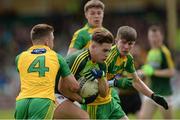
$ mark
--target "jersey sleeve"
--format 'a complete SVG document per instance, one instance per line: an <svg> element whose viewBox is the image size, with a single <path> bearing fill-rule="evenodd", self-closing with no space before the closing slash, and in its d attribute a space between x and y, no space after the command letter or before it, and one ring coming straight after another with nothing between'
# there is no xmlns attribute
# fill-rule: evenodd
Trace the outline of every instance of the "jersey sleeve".
<svg viewBox="0 0 180 120"><path fill-rule="evenodd" d="M69 66L72 73L73 75L74 73L75 77L82 68L82 63L84 66L84 62L89 54L88 51L89 50L82 50L78 51L74 52L76 53L71 54L66 57L66 60Z"/></svg>
<svg viewBox="0 0 180 120"><path fill-rule="evenodd" d="M71 54L70 53L67 57L66 55L66 61L70 69L72 69L73 64L75 59L76 59L76 52ZM73 74L75 74L74 72Z"/></svg>
<svg viewBox="0 0 180 120"><path fill-rule="evenodd" d="M112 63L107 66L108 73L111 73L112 75L113 71L113 64Z"/></svg>
<svg viewBox="0 0 180 120"><path fill-rule="evenodd" d="M15 61L16 69L19 73L18 65L18 61L19 61L20 54L16 56Z"/></svg>
<svg viewBox="0 0 180 120"><path fill-rule="evenodd" d="M105 62L103 63L99 63L100 70L104 71L106 74L108 72L107 63Z"/></svg>
<svg viewBox="0 0 180 120"><path fill-rule="evenodd" d="M75 48L79 50L82 49L85 45L84 41L85 43L84 37L81 31L79 30L80 31L75 32L71 41L69 48Z"/></svg>
<svg viewBox="0 0 180 120"><path fill-rule="evenodd" d="M60 75L63 77L65 77L71 74L69 67L65 60L62 56L58 54L58 59L60 66Z"/></svg>
<svg viewBox="0 0 180 120"><path fill-rule="evenodd" d="M115 49L116 46L113 46L111 49L111 50L106 60L105 61L105 62L107 66L108 73L112 73L113 69L113 67L115 64L114 60L117 54L116 50Z"/></svg>
<svg viewBox="0 0 180 120"><path fill-rule="evenodd" d="M125 68L126 71L130 73L134 73L135 71L134 60L132 56L132 55L129 54L127 57L127 62Z"/></svg>

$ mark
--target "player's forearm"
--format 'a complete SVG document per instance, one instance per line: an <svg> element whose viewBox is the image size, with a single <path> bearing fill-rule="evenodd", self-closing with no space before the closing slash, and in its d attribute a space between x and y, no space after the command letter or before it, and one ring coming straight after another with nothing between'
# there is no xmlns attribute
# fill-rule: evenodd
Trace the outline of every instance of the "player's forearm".
<svg viewBox="0 0 180 120"><path fill-rule="evenodd" d="M144 82L137 77L135 77L137 78L133 80L133 87L139 92L140 92L145 95L149 97L151 97L151 96L153 93L153 91L146 86Z"/></svg>
<svg viewBox="0 0 180 120"><path fill-rule="evenodd" d="M154 75L160 77L171 77L175 75L175 70L173 69L166 69L162 70L155 70Z"/></svg>
<svg viewBox="0 0 180 120"><path fill-rule="evenodd" d="M70 99L75 101L82 102L82 98L78 93L74 91L74 92L67 88L61 88L60 90L61 94Z"/></svg>
<svg viewBox="0 0 180 120"><path fill-rule="evenodd" d="M107 82L106 78L103 78L98 80L98 85L99 95L102 97L106 97L109 89L109 86Z"/></svg>
<svg viewBox="0 0 180 120"><path fill-rule="evenodd" d="M64 88L65 89L69 89L73 92L78 92L80 88L79 85L79 84L75 78L74 75L70 74L72 75L68 75L67 77L61 78L61 82L60 86L62 90Z"/></svg>

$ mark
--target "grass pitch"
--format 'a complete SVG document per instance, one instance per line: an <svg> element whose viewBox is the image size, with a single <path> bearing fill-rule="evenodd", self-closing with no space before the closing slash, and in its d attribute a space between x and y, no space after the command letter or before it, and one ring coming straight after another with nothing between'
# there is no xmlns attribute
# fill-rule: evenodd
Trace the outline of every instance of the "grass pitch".
<svg viewBox="0 0 180 120"><path fill-rule="evenodd" d="M12 109L8 110L0 110L0 119L14 119L14 110ZM176 110L175 110L173 114L174 115L174 119L180 119L180 109ZM156 119L163 119L160 112L158 111L157 111L153 118ZM130 114L129 116L128 114L129 119L136 119L136 117L135 116Z"/></svg>

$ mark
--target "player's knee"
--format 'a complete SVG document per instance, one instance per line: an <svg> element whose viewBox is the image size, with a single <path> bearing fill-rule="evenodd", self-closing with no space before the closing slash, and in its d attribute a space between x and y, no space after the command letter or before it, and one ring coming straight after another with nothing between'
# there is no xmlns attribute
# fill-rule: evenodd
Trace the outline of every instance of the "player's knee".
<svg viewBox="0 0 180 120"><path fill-rule="evenodd" d="M126 115L121 118L118 120L128 120L128 117Z"/></svg>
<svg viewBox="0 0 180 120"><path fill-rule="evenodd" d="M83 111L83 112L80 113L82 114L79 114L78 118L83 119L89 119L89 114L87 112Z"/></svg>

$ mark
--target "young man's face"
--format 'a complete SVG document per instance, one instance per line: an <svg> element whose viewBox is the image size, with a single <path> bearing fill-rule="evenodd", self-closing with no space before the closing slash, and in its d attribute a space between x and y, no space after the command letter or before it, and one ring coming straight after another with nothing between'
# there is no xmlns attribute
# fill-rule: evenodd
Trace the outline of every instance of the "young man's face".
<svg viewBox="0 0 180 120"><path fill-rule="evenodd" d="M112 44L110 43L105 43L101 44L94 42L92 42L91 47L91 52L93 53L90 53L92 58L92 61L93 59L96 63L97 62L101 63L105 61L108 56L109 53L112 46Z"/></svg>
<svg viewBox="0 0 180 120"><path fill-rule="evenodd" d="M119 50L121 55L124 56L128 54L134 45L135 43L135 41L128 41L125 39L118 39L116 42L116 44Z"/></svg>
<svg viewBox="0 0 180 120"><path fill-rule="evenodd" d="M163 36L160 31L155 31L157 32L152 31L148 31L148 39L150 43L150 44L152 47L157 46L158 48L159 44L160 46L163 40Z"/></svg>
<svg viewBox="0 0 180 120"><path fill-rule="evenodd" d="M92 7L94 8L90 8L85 12L85 16L88 21L88 23L94 27L101 27L102 25L103 18L104 14L104 11L100 8Z"/></svg>

